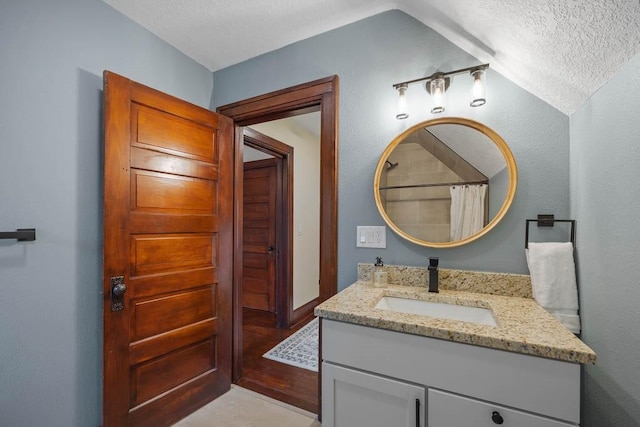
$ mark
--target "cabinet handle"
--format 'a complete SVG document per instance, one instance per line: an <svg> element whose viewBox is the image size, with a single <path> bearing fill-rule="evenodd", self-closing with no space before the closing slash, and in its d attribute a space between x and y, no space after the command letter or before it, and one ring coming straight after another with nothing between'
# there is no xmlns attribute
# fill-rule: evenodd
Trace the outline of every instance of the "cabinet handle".
<svg viewBox="0 0 640 427"><path fill-rule="evenodd" d="M496 411L495 410L492 414L492 421L496 424L503 424L504 420L500 413Z"/></svg>
<svg viewBox="0 0 640 427"><path fill-rule="evenodd" d="M420 427L420 399L416 399L415 401L416 415L416 427Z"/></svg>

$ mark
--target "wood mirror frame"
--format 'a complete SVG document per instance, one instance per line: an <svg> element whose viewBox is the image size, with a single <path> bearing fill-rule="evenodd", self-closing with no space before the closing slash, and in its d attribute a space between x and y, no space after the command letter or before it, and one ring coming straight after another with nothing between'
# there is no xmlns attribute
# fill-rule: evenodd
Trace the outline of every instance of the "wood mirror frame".
<svg viewBox="0 0 640 427"><path fill-rule="evenodd" d="M392 140L381 156L376 169L373 187L375 200L378 210L389 227L396 233L405 239L418 245L436 248L449 248L463 245L479 239L495 227L504 216L510 207L515 196L517 184L517 167L512 153L506 142L495 131L479 122L469 119L454 117L445 117L421 122L409 128ZM441 124L454 124L468 127L484 134L495 144L504 158L508 172L508 182L505 200L496 215L477 233L460 240L445 242L431 242L417 238L400 229L389 217L383 205L380 190L380 185L382 173L385 168L385 164L393 150L410 135L419 129Z"/></svg>

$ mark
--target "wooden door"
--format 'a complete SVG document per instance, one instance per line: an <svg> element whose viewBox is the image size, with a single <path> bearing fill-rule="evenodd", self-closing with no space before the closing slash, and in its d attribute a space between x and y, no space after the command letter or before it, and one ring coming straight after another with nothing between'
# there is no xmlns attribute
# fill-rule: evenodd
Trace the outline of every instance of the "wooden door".
<svg viewBox="0 0 640 427"><path fill-rule="evenodd" d="M245 163L244 168L243 193L243 259L242 302L243 307L267 311L272 313L276 313L276 271L277 253L276 242L278 170L280 163L279 159L275 158Z"/></svg>
<svg viewBox="0 0 640 427"><path fill-rule="evenodd" d="M172 424L229 389L231 371L232 303L233 125L231 120L106 71L104 77L105 115L104 204L104 426L162 426ZM123 295L119 306L118 295Z"/></svg>

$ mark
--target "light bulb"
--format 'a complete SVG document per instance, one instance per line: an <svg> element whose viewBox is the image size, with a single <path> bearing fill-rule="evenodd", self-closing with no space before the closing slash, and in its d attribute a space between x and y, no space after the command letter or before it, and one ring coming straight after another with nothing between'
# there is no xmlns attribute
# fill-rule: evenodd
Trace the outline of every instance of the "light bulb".
<svg viewBox="0 0 640 427"><path fill-rule="evenodd" d="M407 107L406 96L407 85L405 84L397 87L398 93L398 107L397 111L396 118L400 120L408 118L409 116Z"/></svg>
<svg viewBox="0 0 640 427"><path fill-rule="evenodd" d="M445 80L442 76L434 79L430 83L430 92L432 96L434 105L430 112L434 114L441 113L445 111L444 105L445 87Z"/></svg>
<svg viewBox="0 0 640 427"><path fill-rule="evenodd" d="M483 106L486 102L485 72L481 69L472 70L471 73L473 80L471 99L470 105L473 107Z"/></svg>

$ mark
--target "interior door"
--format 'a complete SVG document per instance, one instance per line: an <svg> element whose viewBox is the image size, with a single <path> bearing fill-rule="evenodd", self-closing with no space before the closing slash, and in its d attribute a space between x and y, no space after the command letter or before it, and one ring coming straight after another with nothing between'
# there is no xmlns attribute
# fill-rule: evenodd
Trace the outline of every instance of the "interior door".
<svg viewBox="0 0 640 427"><path fill-rule="evenodd" d="M277 196L279 159L275 158L244 163L243 195L243 269L242 292L242 305L241 306L276 313L276 264L277 250L276 246Z"/></svg>
<svg viewBox="0 0 640 427"><path fill-rule="evenodd" d="M146 87L105 70L104 79L105 113L104 212L104 426L162 426L172 424L229 389L231 369L232 306L233 122L228 118Z"/></svg>

